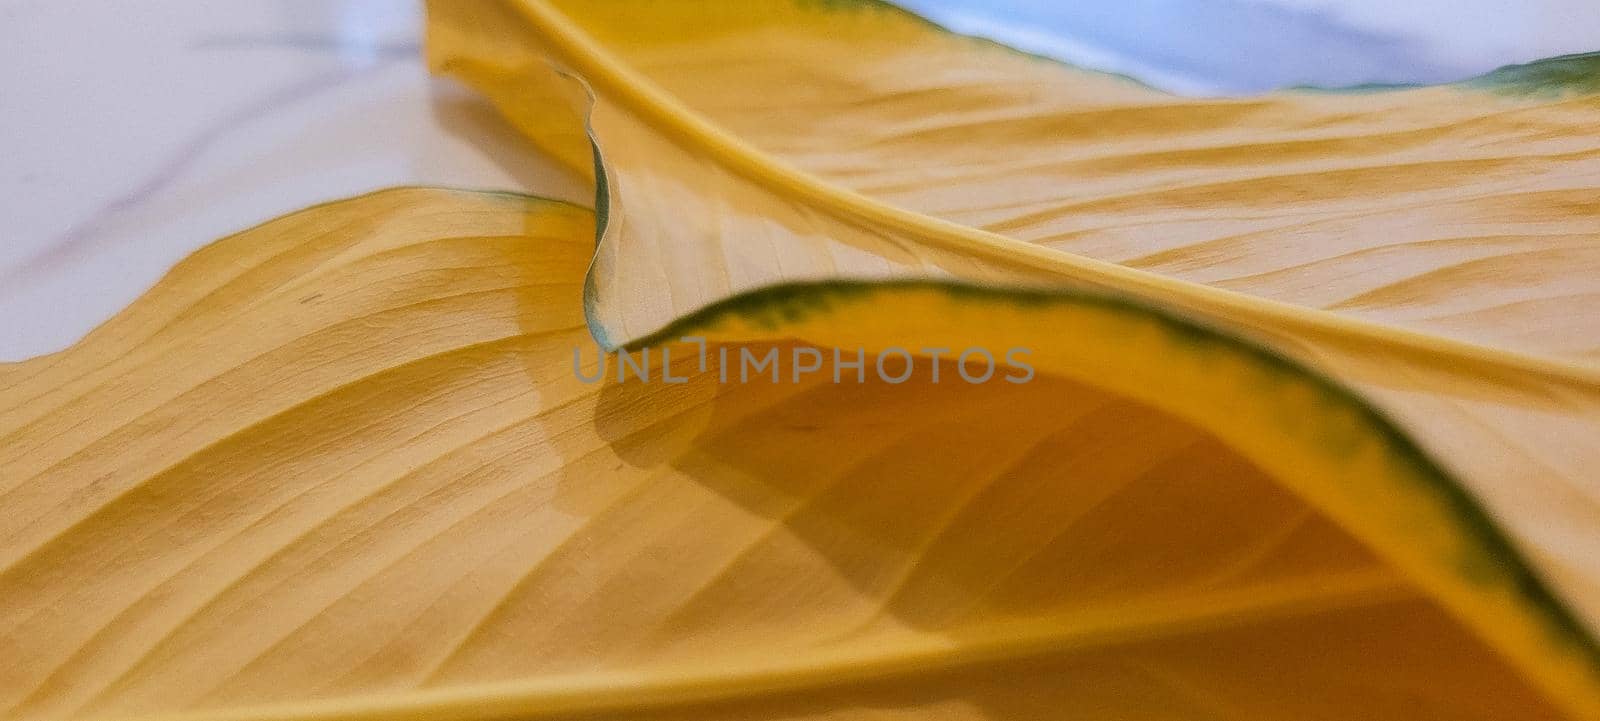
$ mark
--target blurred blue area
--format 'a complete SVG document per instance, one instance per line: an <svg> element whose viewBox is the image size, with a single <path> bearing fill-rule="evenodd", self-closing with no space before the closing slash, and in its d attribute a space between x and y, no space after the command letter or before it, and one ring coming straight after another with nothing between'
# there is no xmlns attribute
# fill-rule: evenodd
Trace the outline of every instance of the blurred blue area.
<svg viewBox="0 0 1600 721"><path fill-rule="evenodd" d="M1127 75L1159 88L1185 94L1258 93L1289 86L1344 87L1372 84L1438 83L1463 79L1497 67L1498 61L1472 66L1434 57L1421 38L1356 27L1319 10L1253 0L900 0L899 4L957 32L993 39L1014 47L1086 67Z"/></svg>

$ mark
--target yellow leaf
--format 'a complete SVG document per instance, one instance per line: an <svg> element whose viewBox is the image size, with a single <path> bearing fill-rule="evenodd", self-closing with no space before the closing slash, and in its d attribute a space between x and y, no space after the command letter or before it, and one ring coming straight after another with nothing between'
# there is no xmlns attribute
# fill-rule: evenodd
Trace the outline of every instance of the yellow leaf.
<svg viewBox="0 0 1600 721"><path fill-rule="evenodd" d="M1370 94L1286 93L1249 100L1185 100L943 33L903 13L877 4L659 2L646 5L488 0L430 4L431 64L479 86L514 119L532 112L515 88L560 88L579 101L565 122L578 128L586 112L598 173L602 231L586 294L591 331L607 346L637 342L679 315L776 281L952 275L969 281L1090 290L1131 296L1272 346L1351 386L1439 459L1468 495L1482 502L1592 631L1600 622L1600 484L1592 471L1600 461L1600 372L1587 358L1598 317L1582 300L1597 289L1588 238L1598 230L1589 200L1598 140L1588 122L1600 99L1582 73L1594 57L1559 59L1456 86ZM1278 279L1245 288L1265 298L1107 262L1153 246L1178 274L1227 286L1262 273ZM1331 314L1317 294L1341 284L1389 283L1396 263L1409 279ZM1052 246L1053 232L1086 216L1117 243ZM1453 609L1487 635L1504 622L1501 613L1463 601ZM1593 690L1554 680L1552 690L1591 710ZM1536 655L1502 643L1535 676ZM1018 233L1033 244L951 221ZM536 142L551 142L543 128L524 125ZM1575 83L1548 83L1576 67Z"/></svg>
<svg viewBox="0 0 1600 721"><path fill-rule="evenodd" d="M908 163L904 198L852 180L810 154L850 136L816 120L830 101L867 110L853 121L899 133L873 99L903 97L931 128L1000 128L978 159L987 165L1047 137L984 116L1009 101L984 96L992 50L874 5L668 2L620 7L467 0L430 5L430 59L482 88L537 143L596 174L600 229L587 211L533 198L419 189L388 191L310 209L221 241L188 260L141 301L69 351L0 369L0 704L9 719L198 715L205 718L1186 719L1600 718L1598 429L1600 377L1579 348L1496 334L1530 331L1474 315L1470 329L1327 314L1313 298L1246 287L1267 299L1137 269L961 224L988 222L947 212L937 171L962 158L937 131L916 151L859 157ZM1215 101L1151 100L1150 90L1006 54L1004 73L1054 73L1089 92L1035 98L1063 112L1084 101L1182 146ZM1176 227L1204 212L1181 172L1124 200L1111 172L1086 185L1092 209ZM1378 115L1337 98L1267 101L1256 132L1375 123L1420 101L1393 94ZM967 383L957 362L922 349L1026 349L1030 380ZM1579 100L1486 100L1535 109L1502 129L1581 144L1567 114ZM781 377L724 381L681 335L706 337L709 353L784 358ZM1515 205L1516 233L1583 234L1582 205ZM801 352L863 349L858 379L794 371ZM619 380L614 356L597 384L592 336L653 365L649 380ZM1546 253L1504 279L1587 287ZM875 62L917 56L936 92L917 94ZM967 200L983 205L1018 189L967 178ZM1323 211L1267 202L1283 224ZM843 48L853 61L826 69L810 52ZM766 98L785 117L739 125ZM903 384L884 379L881 362L917 369ZM970 95L948 85L973 72Z"/></svg>
<svg viewBox="0 0 1600 721"><path fill-rule="evenodd" d="M1600 301L1600 135L1600 53L1548 60L1452 85L1363 92L1284 91L1244 98L1183 98L952 34L892 7L870 3L750 2L592 2L552 1L615 58L742 141L818 178L896 206L1044 246L1223 288L1513 350L1600 361L1600 314L1573 313L1572 306Z"/></svg>
<svg viewBox="0 0 1600 721"><path fill-rule="evenodd" d="M1480 508L1396 428L1347 391L1259 348L1139 305L1062 293L1024 293L931 282L786 285L725 300L665 331L708 337L711 358L724 348L792 356L807 343L868 351L860 377L816 373L724 383L688 342L652 344L650 380L583 382L596 368L578 293L594 236L588 212L534 198L421 189L389 191L310 209L221 241L185 262L141 301L70 350L5 369L0 421L2 703L8 719L196 714L204 718L1057 718L1530 718L1561 718L1555 703L1586 714L1595 676L1594 645ZM967 382L948 357L938 383L925 356L904 384L880 378L877 357L902 362L890 346L1029 346L1030 382ZM686 383L663 383L663 355Z"/></svg>
<svg viewBox="0 0 1600 721"><path fill-rule="evenodd" d="M530 111L528 92L552 63L592 82L599 97L592 122L619 186L626 205L728 196L708 210L741 209L749 182L818 208L786 225L879 253L902 270L938 269L969 276L966 267L918 256L940 241L1020 256L1027 252L999 236L1224 288L1530 354L1600 359L1600 316L1570 310L1600 298L1599 236L1600 115L1600 54L1554 59L1455 85L1386 92L1283 92L1249 98L1182 98L949 33L891 6L870 2L560 2L436 3L430 39L435 66L481 84L519 73L516 94L484 88L509 113ZM597 281L665 297L632 264L654 268L664 249L737 264L762 229L704 226L679 214L661 213L665 227L626 227L615 233L616 258L597 268ZM771 239L787 277L874 271L850 257L809 256ZM1057 270L1125 286L1138 276L1056 257ZM912 246L849 239L828 221L858 222L876 220L865 230ZM965 234L889 211L884 204L999 234ZM675 287L674 309L706 300ZM601 319L603 328L621 328L632 308ZM726 285L749 287L736 264ZM1196 295L1163 283L1167 294Z"/></svg>

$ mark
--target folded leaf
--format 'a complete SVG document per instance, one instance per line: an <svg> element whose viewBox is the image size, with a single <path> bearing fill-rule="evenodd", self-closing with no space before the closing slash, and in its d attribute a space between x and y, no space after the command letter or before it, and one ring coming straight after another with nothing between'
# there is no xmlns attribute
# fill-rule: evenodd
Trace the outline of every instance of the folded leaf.
<svg viewBox="0 0 1600 721"><path fill-rule="evenodd" d="M889 5L871 2L823 3L770 0L734 3L685 0L641 2L552 1L593 44L555 46L557 61L595 82L603 98L650 120L672 107L638 108L652 93L638 87L614 88L595 65L603 58L575 55L597 49L744 143L818 178L895 206L1051 248L1266 297L1523 352L1600 359L1600 315L1571 311L1600 299L1600 245L1600 134L1593 119L1600 115L1600 53L1549 60L1453 85L1375 92L1288 91L1247 98L1184 98L954 34ZM481 29L508 36L535 32L547 46L558 27L530 2L525 19L504 18ZM610 126L602 107L595 126L604 142L624 142ZM435 9L445 22L468 9ZM735 247L744 236L728 235L721 242ZM537 47L534 41L519 41L523 54Z"/></svg>
<svg viewBox="0 0 1600 721"><path fill-rule="evenodd" d="M1600 371L1583 359L1596 305L1545 303L1545 291L1589 293L1595 281L1583 240L1596 229L1586 198L1596 136L1578 120L1600 103L1583 82L1553 86L1551 70L1592 63L1585 56L1497 74L1464 86L1365 95L1293 93L1252 100L1184 100L944 34L897 11L873 4L660 2L639 6L590 2L559 10L533 0L486 0L430 4L430 57L434 67L480 86L513 120L534 115L521 88L565 88L581 100L567 120L569 139L588 113L603 221L585 309L597 339L612 346L640 340L678 315L770 282L819 278L950 275L971 281L1113 291L1268 344L1353 388L1403 428L1490 512L1580 618L1589 639L1600 625L1600 445ZM1090 141L1123 145L1101 169L1129 168L1086 185L1094 212L1117 213L1129 230L1149 221L1159 234L1123 236L1182 257L1159 228L1215 228L1201 239L1233 248L1243 220L1260 232L1226 257L1255 269L1344 257L1319 269L1358 284L1390 272L1379 245L1449 247L1462 228L1492 217L1533 252L1500 253L1492 242L1466 241L1488 264L1468 264L1469 283L1436 262L1459 262L1460 254L1409 256L1404 266L1438 271L1424 293L1379 293L1373 303L1405 315L1458 293L1475 309L1503 308L1505 282L1542 298L1529 314L1473 311L1470 334L1434 324L1383 325L1387 310L1356 318L1225 290L1031 244L880 202L839 184L843 168L869 176L904 172L904 196L868 182L857 186L905 205L944 213L960 201L980 210L1005 204L1027 186L1026 202L1067 209L1037 219L1076 218L1075 188L1056 171L1082 149L1057 123L1082 111L1105 122ZM1493 636L1504 619L1499 611L1453 602L1440 578L1426 583L1481 633ZM1336 248L1292 228L1338 215L1389 218L1371 226L1333 223ZM1592 681L1567 680L1548 685L1575 706L1592 707ZM1502 638L1503 649L1538 677L1536 654ZM1569 350L1533 338L1527 351L1505 345L1554 327L1545 338L1581 344ZM1422 244L1376 232L1387 225L1437 237ZM1232 174L1227 182L1194 184L1218 164ZM1523 158L1499 162L1481 156L1508 147ZM1126 163L1129 147L1153 148L1154 157ZM523 124L535 142L555 142L541 126ZM1296 291L1279 300L1328 305ZM1263 148L1241 142L1263 135L1273 139ZM1405 193L1415 213L1389 201Z"/></svg>
<svg viewBox="0 0 1600 721"><path fill-rule="evenodd" d="M1584 718L1600 717L1600 586L1594 436L1600 413L1598 374L1549 345L1510 351L1505 335L1461 334L1502 348L1373 324L1066 254L866 198L823 168L786 165L694 112L607 51L660 34L717 44L715 5L649 4L644 26L581 7L582 28L542 3L458 1L431 6L430 55L481 87L537 142L596 173L599 223L582 209L516 196L408 189L320 206L218 242L74 349L0 370L0 704L8 718L77 718L194 712L205 718L1060 718ZM928 50L929 28L873 5L792 10L786 23L740 30L784 52L792 29L855 42L868 61L886 39ZM855 381L819 371L727 382L680 335L706 337L711 357L863 350ZM963 365L926 348L1027 349L1029 381L967 382ZM603 343L655 361L648 380L622 379L613 356L600 383L584 324ZM1013 285L1005 289L942 281L845 282L840 279L941 275ZM778 59L779 94L818 88ZM1571 221L1560 208L1537 206L1519 223ZM928 78L942 83L971 70L955 57ZM899 384L882 376L884 360L919 370ZM950 157L931 147L921 177ZM761 20L776 3L735 11Z"/></svg>
<svg viewBox="0 0 1600 721"><path fill-rule="evenodd" d="M615 357L598 383L579 293L594 231L588 212L531 198L434 190L395 190L313 208L218 242L184 263L134 306L67 352L9 367L0 376L0 590L0 706L9 718L82 718L195 711L204 718L1059 718L1370 718L1549 719L1592 710L1596 647L1479 506L1393 425L1348 391L1257 347L1137 304L1079 295L995 290L943 283L805 284L740 295L680 321L651 343L649 380L618 380ZM907 382L887 382L877 367L900 347L1028 347L1029 382L969 382L948 356L937 382L924 352ZM808 345L866 350L858 377L821 372L721 382L720 349L792 357ZM676 336L708 337L708 364Z"/></svg>

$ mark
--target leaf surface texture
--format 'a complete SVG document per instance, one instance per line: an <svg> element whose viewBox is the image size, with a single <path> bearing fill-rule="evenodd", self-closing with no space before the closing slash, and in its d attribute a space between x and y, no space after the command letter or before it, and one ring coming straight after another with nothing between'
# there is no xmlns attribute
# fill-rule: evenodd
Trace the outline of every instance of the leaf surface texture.
<svg viewBox="0 0 1600 721"><path fill-rule="evenodd" d="M596 212L524 196L403 188L318 206L225 239L193 256L130 309L66 352L0 368L0 709L10 719L200 715L207 718L1030 719L1540 719L1600 717L1600 445L1594 266L1595 99L1580 58L1504 71L1464 85L1368 94L1287 92L1251 99L1182 99L946 33L898 10L870 3L560 3L468 0L430 3L430 62L483 90L534 142L596 178ZM680 335L728 350L865 349L865 381L721 382ZM919 354L912 382L884 383L870 369L895 348L1027 347L1038 376L1026 384L960 382L956 365ZM652 381L577 378L599 361L591 339L655 359ZM659 381L665 354L682 385Z"/></svg>

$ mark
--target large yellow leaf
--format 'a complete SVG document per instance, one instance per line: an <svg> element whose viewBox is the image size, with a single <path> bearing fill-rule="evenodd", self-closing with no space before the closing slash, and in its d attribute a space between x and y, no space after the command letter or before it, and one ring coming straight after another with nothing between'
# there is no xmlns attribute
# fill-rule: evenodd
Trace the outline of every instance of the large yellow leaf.
<svg viewBox="0 0 1600 721"><path fill-rule="evenodd" d="M1541 719L1593 713L1598 670L1594 643L1475 501L1394 426L1349 392L1264 350L1143 306L1070 294L989 290L939 283L815 284L775 288L723 301L665 331L709 337L713 360L721 348L793 355L806 343L869 351L862 377L818 373L726 383L684 343L652 347L650 380L582 382L596 365L578 294L594 236L588 212L534 198L400 189L310 209L221 241L187 261L138 303L69 351L0 369L0 644L0 703L9 718L79 718L196 711L205 718L624 718ZM926 357L905 384L882 381L875 360L904 347L1030 347L1031 382L968 384L947 358L938 383ZM685 383L664 383L665 353Z"/></svg>
<svg viewBox="0 0 1600 721"><path fill-rule="evenodd" d="M312 209L227 239L195 256L131 309L66 353L0 369L0 708L17 719L184 713L240 718L1086 718L1600 718L1600 570L1596 555L1598 374L1580 361L1493 347L1306 310L1028 244L886 204L762 154L651 83L599 43L650 48L653 32L716 45L713 7L661 2L631 31L601 7L580 26L542 3L435 2L430 50L437 65L472 79L541 145L599 173L600 247L586 211L533 199L432 190L396 190ZM816 375L725 384L682 343L670 347L678 385L660 376L662 345L682 333L707 336L716 350L796 353L807 344L867 349L868 368L898 347L1028 347L1036 378L968 385L950 363L903 384ZM796 38L840 37L862 50L942 36L873 6L841 16L807 6L755 36L793 93L817 87L792 72ZM652 346L653 379L584 384L570 367L588 326L603 343ZM929 274L1053 288L1048 291L982 289L948 282L819 282L750 291L775 281ZM1139 297L1133 302L1061 290L1085 287Z"/></svg>
<svg viewBox="0 0 1600 721"><path fill-rule="evenodd" d="M435 5L431 43L435 65L484 86L515 118L537 113L541 123L558 122L527 91L548 84L551 63L589 80L599 96L592 123L614 177L621 217L596 271L601 305L597 324L624 339L672 311L696 307L724 292L781 277L936 270L992 278L976 259L1021 276L1041 265L1084 281L1160 293L1168 303L1209 296L1100 264L1078 262L892 211L863 197L1047 247L1258 295L1530 354L1600 358L1600 317L1571 310L1600 298L1597 191L1600 187L1600 54L1551 60L1452 86L1366 93L1284 92L1253 98L1182 98L952 34L887 5L869 2L820 3L789 0L627 2L476 1ZM753 205L754 186L782 194L781 211ZM633 307L631 293L674 300L653 312ZM773 221L734 225L744 207ZM568 141L579 130L557 139L574 162L588 166ZM548 128L524 122L536 139L551 139ZM967 256L966 265L942 256L948 246ZM1273 312L1245 302L1251 314ZM702 280L669 283L678 274Z"/></svg>
<svg viewBox="0 0 1600 721"><path fill-rule="evenodd" d="M1291 93L1253 100L1185 100L957 38L882 6L774 2L581 3L562 10L531 0L432 3L429 52L435 67L475 83L535 140L555 149L588 131L594 143L603 228L587 291L589 323L597 338L613 346L642 338L675 316L768 282L831 277L954 275L967 280L1107 290L1171 308L1276 347L1353 387L1402 426L1493 514L1592 630L1600 625L1600 480L1600 372L1584 357L1597 319L1594 304L1544 302L1505 306L1507 298L1589 293L1595 281L1588 245L1596 218L1584 192L1593 173L1593 83L1583 73L1595 60L1581 56L1505 72L1462 86L1368 95ZM1041 229L1076 218L1078 184L1060 179L1078 142L1057 124L1086 112L1108 123L1091 142L1131 136L1101 169L1120 167L1130 147L1156 148L1128 172L1088 177L1089 211L1122 217L1124 243L1198 258L1209 248L1233 248L1200 279L1235 278L1307 262L1357 285L1392 272L1384 256L1409 253L1404 271L1429 270L1405 291L1368 295L1372 312L1356 317L1308 308L1328 283L1293 283L1266 299L1026 243L872 199L838 183L849 174L903 173L893 194L874 182L857 185L913 208L946 212L956 200L980 211L1005 206L1027 187L1026 202L1065 210L1038 215ZM1448 323L1384 324L1375 321L1429 314L1459 300L1477 310ZM1455 239L1484 218L1528 252L1502 253L1493 239ZM1487 633L1498 612L1456 607ZM1352 221L1309 236L1303 226L1334 216ZM1210 185L1184 177L1224 171L1234 180ZM1474 258L1464 275L1447 269L1462 259L1450 246ZM563 93L576 103L565 117L552 111ZM1289 165L1297 168L1286 191L1275 184ZM1489 162L1484 153L1512 153L1521 159ZM956 220L990 223L978 215L951 214ZM1172 242L1161 228L1187 228ZM1155 236L1132 232L1148 219Z"/></svg>
<svg viewBox="0 0 1600 721"><path fill-rule="evenodd" d="M823 3L781 0L735 3L682 0L646 3L553 0L558 7L617 58L741 140L806 172L890 204L1041 245L1243 292L1507 348L1600 360L1600 315L1572 312L1574 305L1600 302L1600 115L1600 53L1548 60L1452 85L1373 92L1288 91L1246 98L1183 98L946 32L892 6L869 2Z"/></svg>

